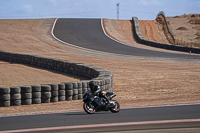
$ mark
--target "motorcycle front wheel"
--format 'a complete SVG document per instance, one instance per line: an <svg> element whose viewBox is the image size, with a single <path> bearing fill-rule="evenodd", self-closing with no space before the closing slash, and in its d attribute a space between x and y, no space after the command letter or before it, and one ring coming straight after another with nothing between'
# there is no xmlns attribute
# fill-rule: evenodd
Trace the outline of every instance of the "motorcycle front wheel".
<svg viewBox="0 0 200 133"><path fill-rule="evenodd" d="M120 104L115 100L110 101L112 102L116 105L114 107L110 107L110 111L113 113L118 113L120 110Z"/></svg>
<svg viewBox="0 0 200 133"><path fill-rule="evenodd" d="M85 103L84 102L83 107L86 113L90 114L94 114L96 112L95 109L94 105L93 105L91 102L89 106L89 103Z"/></svg>

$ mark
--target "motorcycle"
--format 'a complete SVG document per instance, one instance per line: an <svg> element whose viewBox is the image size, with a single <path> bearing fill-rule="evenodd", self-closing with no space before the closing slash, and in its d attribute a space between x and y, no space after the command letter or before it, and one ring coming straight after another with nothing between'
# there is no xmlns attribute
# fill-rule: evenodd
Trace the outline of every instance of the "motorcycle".
<svg viewBox="0 0 200 133"><path fill-rule="evenodd" d="M109 110L113 113L118 113L120 110L120 105L116 100L112 100L116 95L116 93L112 92L108 92L102 91L100 92L106 95L110 101L109 105L108 103L107 103L105 98L98 96L90 95L92 94L91 91L88 90L83 96L83 103L84 101L83 107L86 113L90 114L94 114L95 112L102 111L109 111Z"/></svg>

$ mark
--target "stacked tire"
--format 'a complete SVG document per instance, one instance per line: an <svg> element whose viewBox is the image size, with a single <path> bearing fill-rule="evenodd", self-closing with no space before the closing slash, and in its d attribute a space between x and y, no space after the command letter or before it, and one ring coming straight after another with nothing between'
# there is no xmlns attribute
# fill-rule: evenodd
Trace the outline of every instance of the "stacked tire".
<svg viewBox="0 0 200 133"><path fill-rule="evenodd" d="M66 100L72 100L73 92L73 84L70 82L66 83L65 84L66 96Z"/></svg>
<svg viewBox="0 0 200 133"><path fill-rule="evenodd" d="M51 97L51 86L49 85L41 85L41 102L44 103L50 103Z"/></svg>
<svg viewBox="0 0 200 133"><path fill-rule="evenodd" d="M82 93L84 96L85 92L87 92L88 88L88 82L86 81L82 81Z"/></svg>
<svg viewBox="0 0 200 133"><path fill-rule="evenodd" d="M61 101L65 101L66 99L65 93L66 94L65 88L65 84L63 83L59 84L58 85L58 100Z"/></svg>
<svg viewBox="0 0 200 133"><path fill-rule="evenodd" d="M15 87L10 87L10 99L11 105L16 106L20 106L21 104L21 88L18 86L13 86Z"/></svg>
<svg viewBox="0 0 200 133"><path fill-rule="evenodd" d="M82 99L83 97L83 92L82 89L83 91L82 86L82 82L77 82L78 86L78 99Z"/></svg>
<svg viewBox="0 0 200 133"><path fill-rule="evenodd" d="M31 105L32 103L32 90L31 86L23 86L19 87L21 88L21 104L24 105Z"/></svg>
<svg viewBox="0 0 200 133"><path fill-rule="evenodd" d="M32 85L32 104L40 104L41 102L41 86L39 85Z"/></svg>
<svg viewBox="0 0 200 133"><path fill-rule="evenodd" d="M77 82L72 82L73 86L73 93L72 100L78 100L78 86Z"/></svg>
<svg viewBox="0 0 200 133"><path fill-rule="evenodd" d="M111 82L111 78L107 78L109 77L105 78L107 77L103 78L105 79L105 89L110 92L111 90L112 92Z"/></svg>
<svg viewBox="0 0 200 133"><path fill-rule="evenodd" d="M58 102L58 84L49 84L51 87L51 100L49 101L54 102Z"/></svg>
<svg viewBox="0 0 200 133"><path fill-rule="evenodd" d="M6 107L10 106L10 88L8 87L0 87L0 106L2 106Z"/></svg>

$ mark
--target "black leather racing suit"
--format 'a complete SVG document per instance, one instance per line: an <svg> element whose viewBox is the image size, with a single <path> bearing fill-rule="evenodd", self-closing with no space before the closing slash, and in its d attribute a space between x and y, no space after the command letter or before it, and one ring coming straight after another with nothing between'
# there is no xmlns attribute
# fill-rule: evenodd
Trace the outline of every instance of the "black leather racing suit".
<svg viewBox="0 0 200 133"><path fill-rule="evenodd" d="M101 93L101 90L99 86L97 85L95 85L91 88L90 88L93 95L95 96L102 97L106 99L107 103L110 103L110 101L105 94Z"/></svg>

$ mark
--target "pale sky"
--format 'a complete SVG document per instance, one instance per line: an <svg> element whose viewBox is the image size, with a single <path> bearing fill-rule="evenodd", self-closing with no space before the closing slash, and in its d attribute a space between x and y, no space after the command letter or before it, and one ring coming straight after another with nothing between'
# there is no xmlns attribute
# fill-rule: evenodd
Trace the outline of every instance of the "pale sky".
<svg viewBox="0 0 200 133"><path fill-rule="evenodd" d="M119 19L126 19L130 20L133 16L138 18L140 20L154 20L159 11L164 11L166 16L174 16L186 14L192 14L196 13L200 14L200 0L0 0L0 19L29 19L34 18L32 19L39 18L103 18L116 19L117 15L116 4L119 3Z"/></svg>

